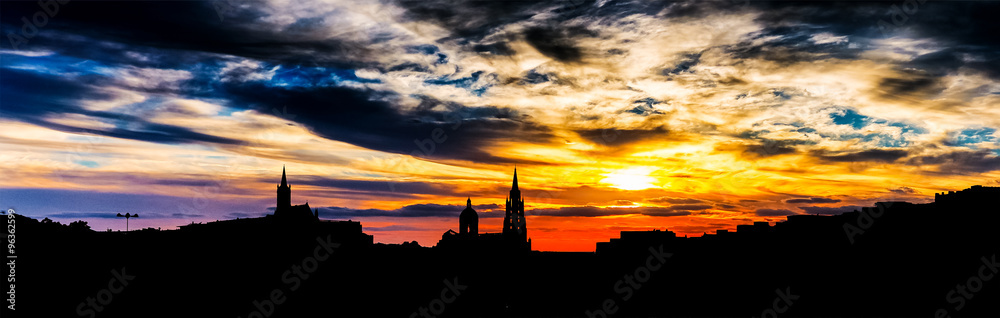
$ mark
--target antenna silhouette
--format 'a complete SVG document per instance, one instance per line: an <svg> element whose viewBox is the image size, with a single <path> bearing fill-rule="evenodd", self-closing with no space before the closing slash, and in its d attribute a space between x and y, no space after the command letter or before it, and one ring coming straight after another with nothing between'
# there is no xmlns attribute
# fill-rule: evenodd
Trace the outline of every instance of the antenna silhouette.
<svg viewBox="0 0 1000 318"><path fill-rule="evenodd" d="M127 213L124 215L123 215L120 213L119 213L115 216L120 217L125 217L126 219L126 232L130 231L129 230L128 225L129 227L128 222L129 218L134 217L139 217L139 215L137 214L131 214Z"/></svg>

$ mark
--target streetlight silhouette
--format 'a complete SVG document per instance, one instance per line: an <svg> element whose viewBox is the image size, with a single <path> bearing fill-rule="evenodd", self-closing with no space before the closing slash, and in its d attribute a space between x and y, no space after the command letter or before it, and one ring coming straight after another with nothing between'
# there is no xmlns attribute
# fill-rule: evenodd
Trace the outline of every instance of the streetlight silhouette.
<svg viewBox="0 0 1000 318"><path fill-rule="evenodd" d="M120 212L119 214L118 212L117 217L125 217L126 219L126 232L128 232L129 231L128 226L128 222L129 218L134 217L139 217L138 214L131 214L127 213L124 215L123 216Z"/></svg>

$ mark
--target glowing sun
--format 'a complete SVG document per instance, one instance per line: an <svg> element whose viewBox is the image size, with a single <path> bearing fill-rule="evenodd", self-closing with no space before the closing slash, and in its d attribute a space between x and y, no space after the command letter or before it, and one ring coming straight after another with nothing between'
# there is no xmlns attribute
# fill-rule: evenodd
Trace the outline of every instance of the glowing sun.
<svg viewBox="0 0 1000 318"><path fill-rule="evenodd" d="M602 179L601 182L612 185L612 187L625 190L641 190L656 187L653 183L656 179L648 175L656 169L645 167L636 167L634 168L623 169L612 173L606 174L606 178Z"/></svg>

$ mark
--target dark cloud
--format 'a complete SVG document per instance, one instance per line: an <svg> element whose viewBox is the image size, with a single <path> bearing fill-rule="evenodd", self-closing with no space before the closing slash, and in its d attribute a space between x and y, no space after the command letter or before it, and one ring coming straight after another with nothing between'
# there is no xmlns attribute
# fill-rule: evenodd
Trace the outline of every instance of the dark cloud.
<svg viewBox="0 0 1000 318"><path fill-rule="evenodd" d="M884 90L889 97L893 97L899 95L916 95L920 97L932 96L937 94L946 87L940 84L939 80L936 76L932 76L922 71L904 70L904 77L892 78L883 78L880 83L876 86L878 90Z"/></svg>
<svg viewBox="0 0 1000 318"><path fill-rule="evenodd" d="M143 1L117 2L86 1L68 4L25 46L35 49L48 49L63 55L97 59L114 64L117 57L125 56L132 47L166 50L154 55L153 63L163 60L178 63L191 56L187 54L173 55L170 50L224 54L292 65L322 65L334 67L355 67L378 66L367 59L376 56L368 44L310 35L325 30L325 26L318 23L298 23L290 29L262 27L261 16L253 7L226 12L221 20L211 1ZM19 33L21 16L28 16L40 10L36 3L18 2L3 2L2 18L4 35L12 31ZM90 39L82 41L87 45L73 45L81 36ZM127 62L138 61L134 56L121 61ZM8 42L3 40L3 47L8 48ZM102 57L103 52L112 54Z"/></svg>
<svg viewBox="0 0 1000 318"><path fill-rule="evenodd" d="M915 156L907 160L905 164L920 166L930 165L931 166L937 166L938 172L963 174L972 173L979 173L1000 170L1000 156L987 149L973 151L965 150L957 150L942 154L934 155L927 155Z"/></svg>
<svg viewBox="0 0 1000 318"><path fill-rule="evenodd" d="M405 181L382 181L362 180L336 179L313 176L297 176L289 181L293 184L308 185L329 188L337 188L344 189L366 193L373 193L394 192L408 194L433 195L460 197L469 196L477 193L457 192L454 186L442 183L419 182ZM260 180L267 182L274 182L273 178L269 178Z"/></svg>
<svg viewBox="0 0 1000 318"><path fill-rule="evenodd" d="M682 204L678 205L672 205L667 208L674 211L696 211L709 209L713 207L712 205L696 204Z"/></svg>
<svg viewBox="0 0 1000 318"><path fill-rule="evenodd" d="M322 207L318 208L320 216L327 219L337 219L367 217L432 217L457 218L461 211L465 209L465 205L418 204L417 204L405 206L394 210L370 209L354 209L343 207ZM484 204L482 205L473 205L473 208L477 210L480 218L499 217L503 217L502 213L489 213L484 211L498 209L502 207L498 204Z"/></svg>
<svg viewBox="0 0 1000 318"><path fill-rule="evenodd" d="M524 33L524 37L526 41L544 55L561 62L579 62L583 56L583 51L574 45L574 37L583 34L591 33L588 30L579 28L562 28L551 26L546 27L536 27L528 28Z"/></svg>
<svg viewBox="0 0 1000 318"><path fill-rule="evenodd" d="M799 214L790 210L784 209L758 209L753 213L757 216L764 217L783 216L794 215Z"/></svg>
<svg viewBox="0 0 1000 318"><path fill-rule="evenodd" d="M495 43L481 44L477 44L472 47L473 51L482 54L488 54L496 56L509 56L513 55L517 52L511 48L510 45L505 42L493 42Z"/></svg>
<svg viewBox="0 0 1000 318"><path fill-rule="evenodd" d="M103 218L107 219L118 218L117 213L101 212L63 212L59 213L47 214L46 217L52 218L69 219L84 219ZM153 213L143 213L137 217L144 219L184 219L205 217L205 215L199 214L169 213L171 214Z"/></svg>
<svg viewBox="0 0 1000 318"><path fill-rule="evenodd" d="M740 57L758 57L774 61L791 63L832 57L846 59L852 59L862 52L861 48L875 44L874 40L892 37L909 37L930 39L928 46L936 52L928 56L921 56L906 64L902 69L928 73L915 79L898 78L888 79L890 94L905 93L916 87L931 85L938 80L927 76L939 76L963 68L981 70L997 79L1000 74L1000 64L996 63L996 52L1000 47L1000 43L992 40L993 35L987 31L997 29L1000 25L994 17L1000 14L1000 3L987 1L943 2L921 2L914 13L906 15L906 20L899 26L893 25L893 6L902 6L902 2L856 1L849 4L829 1L749 1L743 9L761 12L756 21L768 27L759 37L779 37L765 44L754 46L746 44L732 48ZM695 14L702 12L735 11L737 6L725 1L712 1L705 4L686 6L700 9L679 11L680 15ZM855 49L847 44L812 44L806 35L826 32L836 36L846 36ZM956 59L963 55L970 58Z"/></svg>
<svg viewBox="0 0 1000 318"><path fill-rule="evenodd" d="M525 142L548 143L553 137L548 128L532 122L529 118L513 110L489 106L469 107L425 98L427 105L410 112L398 111L390 101L398 97L390 93L335 87L275 87L256 82L227 85L228 96L236 106L254 109L266 113L287 105L289 113L296 115L295 120L303 124L319 135L329 139L342 141L371 149L402 154L413 154L419 157L445 159L457 159L488 163L513 163L513 160L497 156L480 148L501 140L515 139ZM445 107L449 111L431 111L431 107ZM547 164L541 160L537 164ZM439 136L437 140L431 138Z"/></svg>
<svg viewBox="0 0 1000 318"><path fill-rule="evenodd" d="M237 144L242 143L236 140L195 132L188 128L150 122L141 117L133 115L89 110L79 105L84 101L111 101L117 97L112 93L95 88L88 83L109 81L102 76L94 75L75 78L69 77L46 76L33 72L8 68L0 68L0 87L3 87L3 106L0 110L0 115L6 118L13 119L60 131L81 134L91 134L111 137L169 144L194 143ZM83 115L102 123L114 125L116 127L99 128L76 126L57 122L58 118L73 114Z"/></svg>
<svg viewBox="0 0 1000 318"><path fill-rule="evenodd" d="M658 140L681 140L684 138L677 134L672 134L669 130L662 126L649 129L617 129L613 128L603 129L585 129L573 131L579 136L593 143L604 146L615 147L627 145L642 141L655 139Z"/></svg>
<svg viewBox="0 0 1000 318"><path fill-rule="evenodd" d="M799 199L789 199L784 202L789 203L814 203L818 204L825 203L834 203L841 202L841 200L837 199L826 198L818 197L811 197L813 198Z"/></svg>
<svg viewBox="0 0 1000 318"><path fill-rule="evenodd" d="M405 9L405 16L412 20L429 22L439 25L448 30L456 37L472 39L480 39L493 29L506 24L525 20L551 6L552 5L545 2L523 1L487 1L465 0L454 1L442 0L414 1L400 0L395 3Z"/></svg>
<svg viewBox="0 0 1000 318"><path fill-rule="evenodd" d="M756 143L750 144L737 143L721 144L715 147L715 151L731 151L740 152L744 157L753 158L769 157L797 153L796 145L806 145L814 143L812 141L788 139L784 140L759 139Z"/></svg>
<svg viewBox="0 0 1000 318"><path fill-rule="evenodd" d="M116 213L100 212L62 212L58 213L54 213L45 215L45 217L54 218L80 219L89 218L87 219L100 218L104 218L108 219L117 218Z"/></svg>
<svg viewBox="0 0 1000 318"><path fill-rule="evenodd" d="M824 160L834 162L858 162L867 161L888 162L892 162L907 156L908 152L904 150L874 149L850 153L840 153L832 154L828 152L820 150L814 151L810 154Z"/></svg>
<svg viewBox="0 0 1000 318"><path fill-rule="evenodd" d="M914 189L909 187L900 187L898 188L892 188L888 189L890 192L900 194L914 194L918 192Z"/></svg>
<svg viewBox="0 0 1000 318"><path fill-rule="evenodd" d="M695 204L705 202L702 200L690 198L681 198L665 196L661 197L649 199L645 200L649 202L659 203L682 204Z"/></svg>
<svg viewBox="0 0 1000 318"><path fill-rule="evenodd" d="M364 227L364 231L369 232L386 232L407 231L416 231L435 230L433 229L429 229L418 227L402 225L387 225L389 226L375 227L367 227L369 226Z"/></svg>
<svg viewBox="0 0 1000 318"><path fill-rule="evenodd" d="M853 206L831 207L809 206L803 206L797 208L804 210L807 214L830 215L836 215L844 213L850 212L861 209L861 206Z"/></svg>

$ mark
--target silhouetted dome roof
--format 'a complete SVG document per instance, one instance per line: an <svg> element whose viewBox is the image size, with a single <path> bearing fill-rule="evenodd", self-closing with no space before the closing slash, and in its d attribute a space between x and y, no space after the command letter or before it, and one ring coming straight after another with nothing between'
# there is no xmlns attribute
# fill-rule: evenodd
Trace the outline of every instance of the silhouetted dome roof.
<svg viewBox="0 0 1000 318"><path fill-rule="evenodd" d="M478 220L478 215L475 210L471 207L471 197L467 202L467 207L461 212L460 216L460 220L464 220L470 218Z"/></svg>
<svg viewBox="0 0 1000 318"><path fill-rule="evenodd" d="M460 218L469 218L469 217L478 219L478 215L474 209L470 207L466 207L462 212L461 211Z"/></svg>

